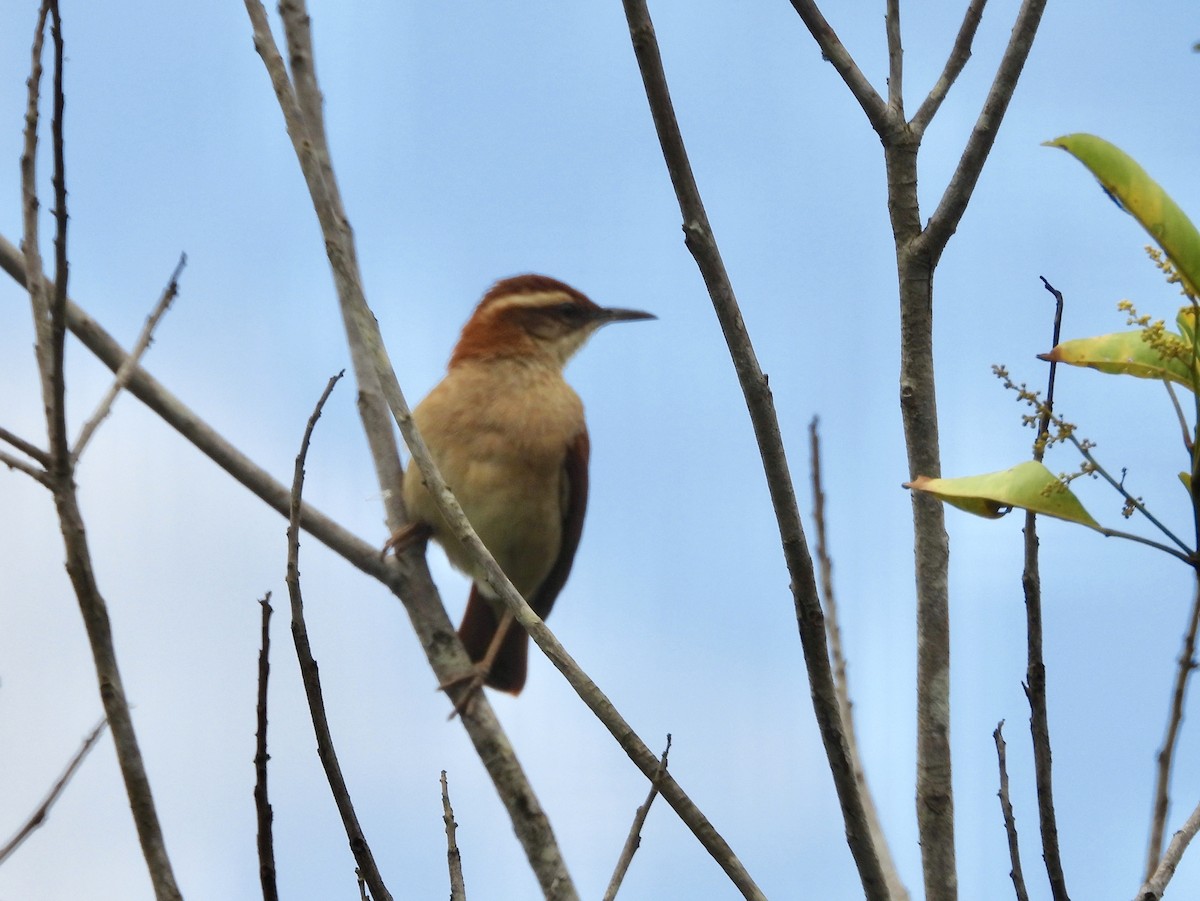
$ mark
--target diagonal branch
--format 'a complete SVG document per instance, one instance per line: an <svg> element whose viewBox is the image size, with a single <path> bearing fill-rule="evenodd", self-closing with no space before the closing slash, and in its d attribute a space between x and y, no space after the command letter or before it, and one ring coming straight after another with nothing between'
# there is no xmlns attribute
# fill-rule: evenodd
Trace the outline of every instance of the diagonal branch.
<svg viewBox="0 0 1200 901"><path fill-rule="evenodd" d="M23 473L45 486L49 487L51 481L46 471L30 464L29 463L6 452L0 451L0 463L12 469Z"/></svg>
<svg viewBox="0 0 1200 901"><path fill-rule="evenodd" d="M1135 901L1160 901L1185 851L1192 840L1200 830L1200 805L1197 805L1183 825L1174 835L1156 869L1139 890Z"/></svg>
<svg viewBox="0 0 1200 901"><path fill-rule="evenodd" d="M770 390L757 361L699 193L673 109L651 18L644 0L623 0L632 40L658 136L682 214L686 242L703 277L722 328L747 405L762 459L792 584L795 608L814 710L841 805L847 838L868 899L888 898L887 884L872 840L842 725L826 644L825 629L812 562L800 518ZM793 0L799 11L819 14L807 0Z"/></svg>
<svg viewBox="0 0 1200 901"><path fill-rule="evenodd" d="M912 119L910 125L919 136L923 133L943 102L953 84L971 56L971 49L987 0L971 0L942 73Z"/></svg>
<svg viewBox="0 0 1200 901"><path fill-rule="evenodd" d="M815 0L792 0L792 4L820 48L823 58L832 64L859 103L875 131L881 135L889 132L903 124L902 116L892 111L870 84L817 6Z"/></svg>
<svg viewBox="0 0 1200 901"><path fill-rule="evenodd" d="M1008 43L980 113L955 170L938 206L926 227L917 240L920 245L919 252L937 260L962 218L997 134L1032 46L1047 0L1024 0L1018 14Z"/></svg>
<svg viewBox="0 0 1200 901"><path fill-rule="evenodd" d="M181 254L180 259L157 303L149 315L139 336L126 360L117 371L113 382L97 407L96 412L84 423L71 454L73 461L77 462L91 437L102 422L108 416L119 393L124 389L143 355L149 347L155 329L178 292L178 280L186 263L186 254Z"/></svg>
<svg viewBox="0 0 1200 901"><path fill-rule="evenodd" d="M641 844L641 832L653 801L657 797L662 774L667 768L672 738L668 732L666 746L659 762L659 768L651 782L651 786L645 801L636 811L630 830L601 901L614 901L634 856Z"/></svg>
<svg viewBox="0 0 1200 901"><path fill-rule="evenodd" d="M96 743L107 724L107 719L101 719L85 739L81 747L72 758L68 765L34 812L17 831L10 840L0 847L0 866L11 856L28 837L45 823L54 804L58 799L88 754Z"/></svg>
<svg viewBox="0 0 1200 901"><path fill-rule="evenodd" d="M0 426L0 440L10 444L43 467L49 466L50 458L48 453L27 440Z"/></svg>

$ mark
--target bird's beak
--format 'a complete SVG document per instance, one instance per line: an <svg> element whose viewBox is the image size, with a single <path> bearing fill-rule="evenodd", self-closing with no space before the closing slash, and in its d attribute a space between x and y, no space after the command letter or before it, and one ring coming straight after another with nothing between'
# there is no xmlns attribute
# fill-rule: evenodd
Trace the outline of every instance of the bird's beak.
<svg viewBox="0 0 1200 901"><path fill-rule="evenodd" d="M641 311L617 308L601 308L597 313L595 319L598 325L603 325L614 322L621 322L645 320L654 320L658 318L653 314Z"/></svg>

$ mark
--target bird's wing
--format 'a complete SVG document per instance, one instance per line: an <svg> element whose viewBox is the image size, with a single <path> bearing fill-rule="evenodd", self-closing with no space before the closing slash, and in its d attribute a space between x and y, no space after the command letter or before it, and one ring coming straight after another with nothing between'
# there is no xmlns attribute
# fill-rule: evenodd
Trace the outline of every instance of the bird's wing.
<svg viewBox="0 0 1200 901"><path fill-rule="evenodd" d="M543 619L547 617L570 572L581 536L588 495L588 471L591 443L585 426L567 448L563 469L562 537L558 555L549 573L530 601L531 606Z"/></svg>

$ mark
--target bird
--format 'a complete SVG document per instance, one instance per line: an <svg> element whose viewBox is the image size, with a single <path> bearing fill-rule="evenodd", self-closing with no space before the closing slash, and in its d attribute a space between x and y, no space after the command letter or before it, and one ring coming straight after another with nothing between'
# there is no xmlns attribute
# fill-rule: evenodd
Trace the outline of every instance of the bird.
<svg viewBox="0 0 1200 901"><path fill-rule="evenodd" d="M588 496L590 441L580 398L563 377L564 366L596 330L609 323L656 319L655 315L637 310L602 307L562 281L541 274L524 274L496 281L485 293L465 325L451 355L445 377L412 412L414 420L439 469L484 545L537 615L545 620L567 581L581 537ZM420 473L410 466L403 478L402 495L410 522L393 535L384 551L430 537L442 546L451 564L473 580L458 634L475 668L469 677L476 683L516 695L524 688L527 674L528 633L518 626L438 511Z"/></svg>

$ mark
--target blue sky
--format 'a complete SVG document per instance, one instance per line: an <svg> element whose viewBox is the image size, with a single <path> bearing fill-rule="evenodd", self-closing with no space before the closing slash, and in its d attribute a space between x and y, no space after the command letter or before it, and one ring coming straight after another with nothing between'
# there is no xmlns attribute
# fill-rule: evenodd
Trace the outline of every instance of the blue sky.
<svg viewBox="0 0 1200 901"><path fill-rule="evenodd" d="M659 322L601 332L567 370L587 406L593 446L591 510L574 571L549 625L653 748L673 733L672 770L772 898L860 895L811 711L786 574L747 416L702 283L686 250L619 4L314 4L311 8L335 165L357 238L367 292L413 402L436 382L469 309L496 277L537 270L568 281L602 304L652 310ZM668 77L701 190L776 402L807 521L807 422L820 415L832 550L860 737L872 786L907 886L921 896L914 808L914 639L910 509L897 397L896 290L879 141L789 4L653 3ZM319 231L241 4L125 4L65 4L72 297L128 345L184 250L190 262L145 365L254 460L286 479L309 411L329 376L349 364ZM991 159L935 279L939 403L946 474L998 470L1026 458L1031 435L989 368L995 362L1040 387L1052 320L1041 274L1067 295L1066 336L1121 330L1120 298L1170 320L1179 301L1145 259L1140 229L1103 197L1080 165L1039 142L1074 130L1098 133L1135 155L1186 210L1198 211L1195 10L1180 1L1135 8L1052 3ZM269 589L283 608L284 523L129 396L94 440L79 471L84 513L173 862L187 898L257 898L251 798L258 599ZM1064 867L1076 898L1130 898L1140 881L1157 749L1191 592L1187 572L1164 555L1051 522L1041 525L1050 706ZM398 896L446 895L438 773L448 770L471 898L525 899L537 892L499 802L432 677L398 603L311 539L301 546L308 616L343 764L380 866ZM952 552L953 746L962 898L1011 898L991 731L1004 718L1026 875L1042 896L1025 700L1020 521L985 522L948 510ZM0 488L0 834L34 806L101 711L48 495L22 475L1 471ZM525 694L495 705L555 827L581 894L599 897L645 787L642 778L547 662L535 659ZM39 833L0 871L0 898L138 899L151 897L109 743L101 744ZM276 617L270 744L281 889L285 898L353 897L353 866L318 766L282 611ZM1156 386L1072 370L1059 377L1058 406L1163 519L1184 525L1189 512L1174 473L1185 466L1165 393ZM378 488L345 382L328 405L309 458L306 498L369 541L386 539ZM927 135L919 175L924 216L932 212L976 115L1018 4L993 0L970 63ZM665 805L654 807L622 898L734 898L736 892ZM0 12L0 233L20 238L18 160L34 3L7 3ZM31 438L41 433L28 304L10 281L0 282L0 424ZM907 101L914 110L944 62L962 4L910 4L904 22ZM882 4L849 3L825 12L879 91L886 75ZM1194 700L1189 700L1168 830L1200 799ZM69 411L77 428L108 384L106 372L72 343ZM431 561L452 617L461 611L466 583L435 554ZM1120 526L1117 497L1090 483L1079 491L1096 518ZM1177 873L1171 897L1200 894L1195 850ZM1047 461L1057 471L1078 465L1063 449Z"/></svg>

